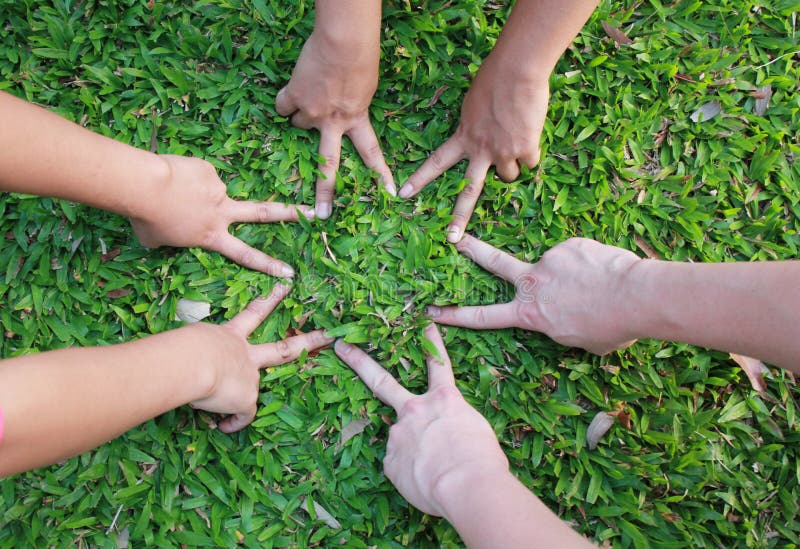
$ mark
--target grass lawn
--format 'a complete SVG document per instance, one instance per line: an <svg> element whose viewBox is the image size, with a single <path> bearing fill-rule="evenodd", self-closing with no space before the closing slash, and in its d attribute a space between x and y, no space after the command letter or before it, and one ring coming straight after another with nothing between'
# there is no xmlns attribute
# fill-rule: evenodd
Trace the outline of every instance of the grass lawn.
<svg viewBox="0 0 800 549"><path fill-rule="evenodd" d="M584 236L675 261L794 260L800 246L800 88L800 4L795 0L604 1L555 69L541 165L510 186L491 176L468 229L489 242L531 261L569 236ZM600 358L518 330L473 331L449 327L444 336L465 398L490 420L519 478L575 528L600 543L621 547L775 546L800 542L800 422L794 378L774 368L762 397L726 354L681 344L641 341L625 351ZM411 510L383 476L381 463L392 411L375 400L350 369L329 350L264 374L259 414L252 426L231 437L214 430L214 418L185 408L164 415L85 455L0 482L0 547L287 547L458 547L461 540L446 522ZM313 2L214 0L197 3L77 0L0 0L0 88L48 107L96 131L140 147L207 158L217 167L232 197L313 204L318 134L293 128L274 112L275 93L285 84L313 23ZM426 381L420 329L426 304L486 303L509 298L513 289L457 254L444 237L463 172L463 162L410 202L392 198L379 188L348 142L344 149L333 216L329 220L280 225L242 224L236 235L297 267L295 290L255 335L254 341L280 336L291 328L341 328L351 342L362 344L412 390L423 391ZM254 296L269 291L275 280L200 249L147 251L135 240L125 218L76 204L21 195L1 195L0 208L0 357L70 346L111 344L176 327L175 306L181 296L211 302L213 322L230 317ZM385 2L380 84L370 112L388 161L400 183L454 130L469 81L501 30L509 6L472 0L392 1ZM631 419L616 423L592 452L586 446L586 429L597 412L624 409ZM715 101L722 111L708 121L692 121L694 111ZM603 21L622 29L634 43L618 45L604 30ZM344 428L360 419L362 431L340 445Z"/></svg>

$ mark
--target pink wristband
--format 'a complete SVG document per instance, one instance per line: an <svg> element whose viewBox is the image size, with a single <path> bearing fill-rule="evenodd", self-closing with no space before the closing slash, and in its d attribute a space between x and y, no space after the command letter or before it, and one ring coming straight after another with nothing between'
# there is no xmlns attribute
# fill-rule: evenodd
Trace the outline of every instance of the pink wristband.
<svg viewBox="0 0 800 549"><path fill-rule="evenodd" d="M3 437L4 433L4 417L2 408L0 405L0 444L2 444Z"/></svg>

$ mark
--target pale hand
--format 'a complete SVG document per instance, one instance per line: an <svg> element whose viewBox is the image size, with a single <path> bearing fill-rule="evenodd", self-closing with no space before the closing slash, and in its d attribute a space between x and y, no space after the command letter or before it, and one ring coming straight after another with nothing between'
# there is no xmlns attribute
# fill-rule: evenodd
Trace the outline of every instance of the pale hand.
<svg viewBox="0 0 800 549"><path fill-rule="evenodd" d="M299 212L312 219L315 211L307 206L267 202L234 201L227 196L225 186L210 163L201 159L181 156L161 155L160 159L166 164L168 174L164 183L158 186L155 196L148 199L131 219L133 229L142 244L148 247L156 247L164 245L181 247L196 246L215 251L248 268L279 277L291 278L295 275L292 267L248 245L228 232L229 225L236 222L249 222L266 223L284 221L297 221Z"/></svg>
<svg viewBox="0 0 800 549"><path fill-rule="evenodd" d="M451 478L469 478L476 474L508 473L508 462L489 423L465 401L455 384L451 363L441 337L435 325L429 325L424 334L435 345L441 360L429 355L427 359L429 388L425 394L415 395L406 390L384 369L359 348L339 340L334 347L337 355L352 368L380 400L394 408L398 415L398 420L391 428L384 461L384 473L404 498L421 511L436 516L444 516L445 505L452 502L444 501L442 486Z"/></svg>
<svg viewBox="0 0 800 549"><path fill-rule="evenodd" d="M484 62L463 102L460 122L455 134L437 149L431 155L406 182L399 192L401 198L412 197L448 169L463 159L469 160L465 175L467 184L458 197L453 212L453 220L448 229L448 240L454 244L461 239L483 189L489 168L494 165L498 176L509 183L518 177L522 165L532 168L538 164L540 155L539 144L547 109L549 90L546 77L534 82L515 77L490 55Z"/></svg>
<svg viewBox="0 0 800 549"><path fill-rule="evenodd" d="M317 128L320 132L319 154L325 161L319 167L321 175L316 184L316 217L326 219L331 215L336 176L340 160L342 136L347 134L366 165L379 175L386 190L392 195L396 194L392 173L386 163L377 138L369 119L368 108L377 87L378 75L379 47L375 46L373 51L339 51L312 33L303 48L295 67L290 81L278 94L276 100L276 111L282 116L291 116L291 124L302 129Z"/></svg>
<svg viewBox="0 0 800 549"><path fill-rule="evenodd" d="M491 329L515 327L544 333L557 342L569 346L579 347L597 354L603 354L629 346L636 340L635 311L631 309L635 300L632 294L634 286L629 275L643 260L631 252L588 239L573 238L559 244L544 254L538 263L530 264L519 260L468 234L456 246L459 251L490 272L513 284L516 289L515 298L509 303L480 306L448 307L429 307L428 313L436 323L479 329Z"/></svg>
<svg viewBox="0 0 800 549"><path fill-rule="evenodd" d="M202 323L193 324L190 328L204 331L199 337L213 341L214 352L209 353L210 369L212 373L210 387L206 396L191 403L194 408L230 415L218 423L220 431L230 433L246 427L255 417L259 392L260 370L289 362L299 357L303 350L311 351L332 343L334 339L324 336L324 329L291 337L274 343L250 344L246 339L275 308L291 289L288 285L277 284L266 298L257 299L248 304L247 308L225 324L217 325Z"/></svg>

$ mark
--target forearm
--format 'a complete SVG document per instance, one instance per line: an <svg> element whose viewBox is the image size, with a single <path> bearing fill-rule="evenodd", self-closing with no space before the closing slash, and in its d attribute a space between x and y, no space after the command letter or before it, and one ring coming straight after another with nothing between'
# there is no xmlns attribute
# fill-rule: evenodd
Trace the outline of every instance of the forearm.
<svg viewBox="0 0 800 549"><path fill-rule="evenodd" d="M315 19L314 34L328 47L335 49L337 56L344 57L343 62L349 59L360 60L366 56L377 60L379 56L379 51L381 16L381 0L316 0L315 7Z"/></svg>
<svg viewBox="0 0 800 549"><path fill-rule="evenodd" d="M444 506L445 516L458 532L465 544L472 549L479 548L514 547L592 547L591 543L575 532L561 520L509 472L481 473L465 476L454 476L442 480L438 488Z"/></svg>
<svg viewBox="0 0 800 549"><path fill-rule="evenodd" d="M0 117L4 122L0 126L0 190L63 198L130 216L136 215L143 196L148 196L148 187L156 185L168 177L168 168L156 155L94 133L46 110L0 91Z"/></svg>
<svg viewBox="0 0 800 549"><path fill-rule="evenodd" d="M198 324L128 343L104 347L67 349L13 358L0 362L0 401L5 417L5 434L0 449L0 477L52 463L89 450L162 413L205 396L214 378L202 365L210 363L209 353L218 352L208 340L209 325Z"/></svg>
<svg viewBox="0 0 800 549"><path fill-rule="evenodd" d="M570 43L579 32L594 10L600 0L517 0L496 44L490 56L491 61L501 64L517 79L546 82L556 63Z"/></svg>
<svg viewBox="0 0 800 549"><path fill-rule="evenodd" d="M800 371L800 339L797 335L798 317L800 306L800 261L698 264L647 260L639 263L630 273L630 301L635 304L631 318L636 319L639 337L649 337L669 341L678 341L754 357L794 371Z"/></svg>

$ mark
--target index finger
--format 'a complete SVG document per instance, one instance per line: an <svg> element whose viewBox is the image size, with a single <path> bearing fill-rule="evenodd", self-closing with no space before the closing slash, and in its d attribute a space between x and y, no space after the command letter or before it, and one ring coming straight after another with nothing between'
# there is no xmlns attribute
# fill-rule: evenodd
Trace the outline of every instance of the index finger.
<svg viewBox="0 0 800 549"><path fill-rule="evenodd" d="M461 241L456 244L456 249L461 253L488 271L512 283L518 282L530 269L530 265L466 233Z"/></svg>
<svg viewBox="0 0 800 549"><path fill-rule="evenodd" d="M399 196L404 199L413 196L448 169L464 158L464 151L460 141L455 137L451 137L433 152L428 158L408 179L399 192Z"/></svg>
<svg viewBox="0 0 800 549"><path fill-rule="evenodd" d="M458 197L453 212L453 222L449 225L447 239L450 243L455 243L460 241L479 198L484 186L485 179L491 163L488 159L471 159L465 174L465 178L469 181Z"/></svg>
<svg viewBox="0 0 800 549"><path fill-rule="evenodd" d="M316 217L323 220L328 219L332 212L332 205L335 188L336 176L339 166L341 151L341 135L339 131L328 128L321 128L320 135L319 155L323 157L325 163L318 166L321 174L316 183L316 200L315 207Z"/></svg>
<svg viewBox="0 0 800 549"><path fill-rule="evenodd" d="M341 339L336 342L334 349L337 355L355 371L365 384L381 401L395 409L398 413L405 403L415 396L397 382L387 371L364 352L356 346L346 343Z"/></svg>
<svg viewBox="0 0 800 549"><path fill-rule="evenodd" d="M294 277L295 272L293 268L287 264L272 257L248 245L231 234L225 232L214 240L210 248L218 252L244 267L269 274L273 276L280 277L290 278Z"/></svg>
<svg viewBox="0 0 800 549"><path fill-rule="evenodd" d="M279 283L277 283L268 296L255 299L248 304L246 308L228 321L227 326L233 331L246 337L258 327L277 306L280 302L291 290L291 286Z"/></svg>
<svg viewBox="0 0 800 549"><path fill-rule="evenodd" d="M274 202L265 202L239 201L230 199L228 204L229 218L234 222L246 222L265 223L287 221L298 221L298 211L308 219L313 219L314 215L314 209L305 205L289 204Z"/></svg>
<svg viewBox="0 0 800 549"><path fill-rule="evenodd" d="M348 131L348 135L359 154L367 167L371 169L379 175L386 190L391 195L396 196L396 189L391 171L386 162L377 137L369 121L366 116L359 123Z"/></svg>
<svg viewBox="0 0 800 549"><path fill-rule="evenodd" d="M439 356L437 357L427 353L427 361L429 385L429 390L444 386L455 386L455 382L450 359L439 331L435 324L429 324L425 329L424 333L426 338L430 341L438 352Z"/></svg>

